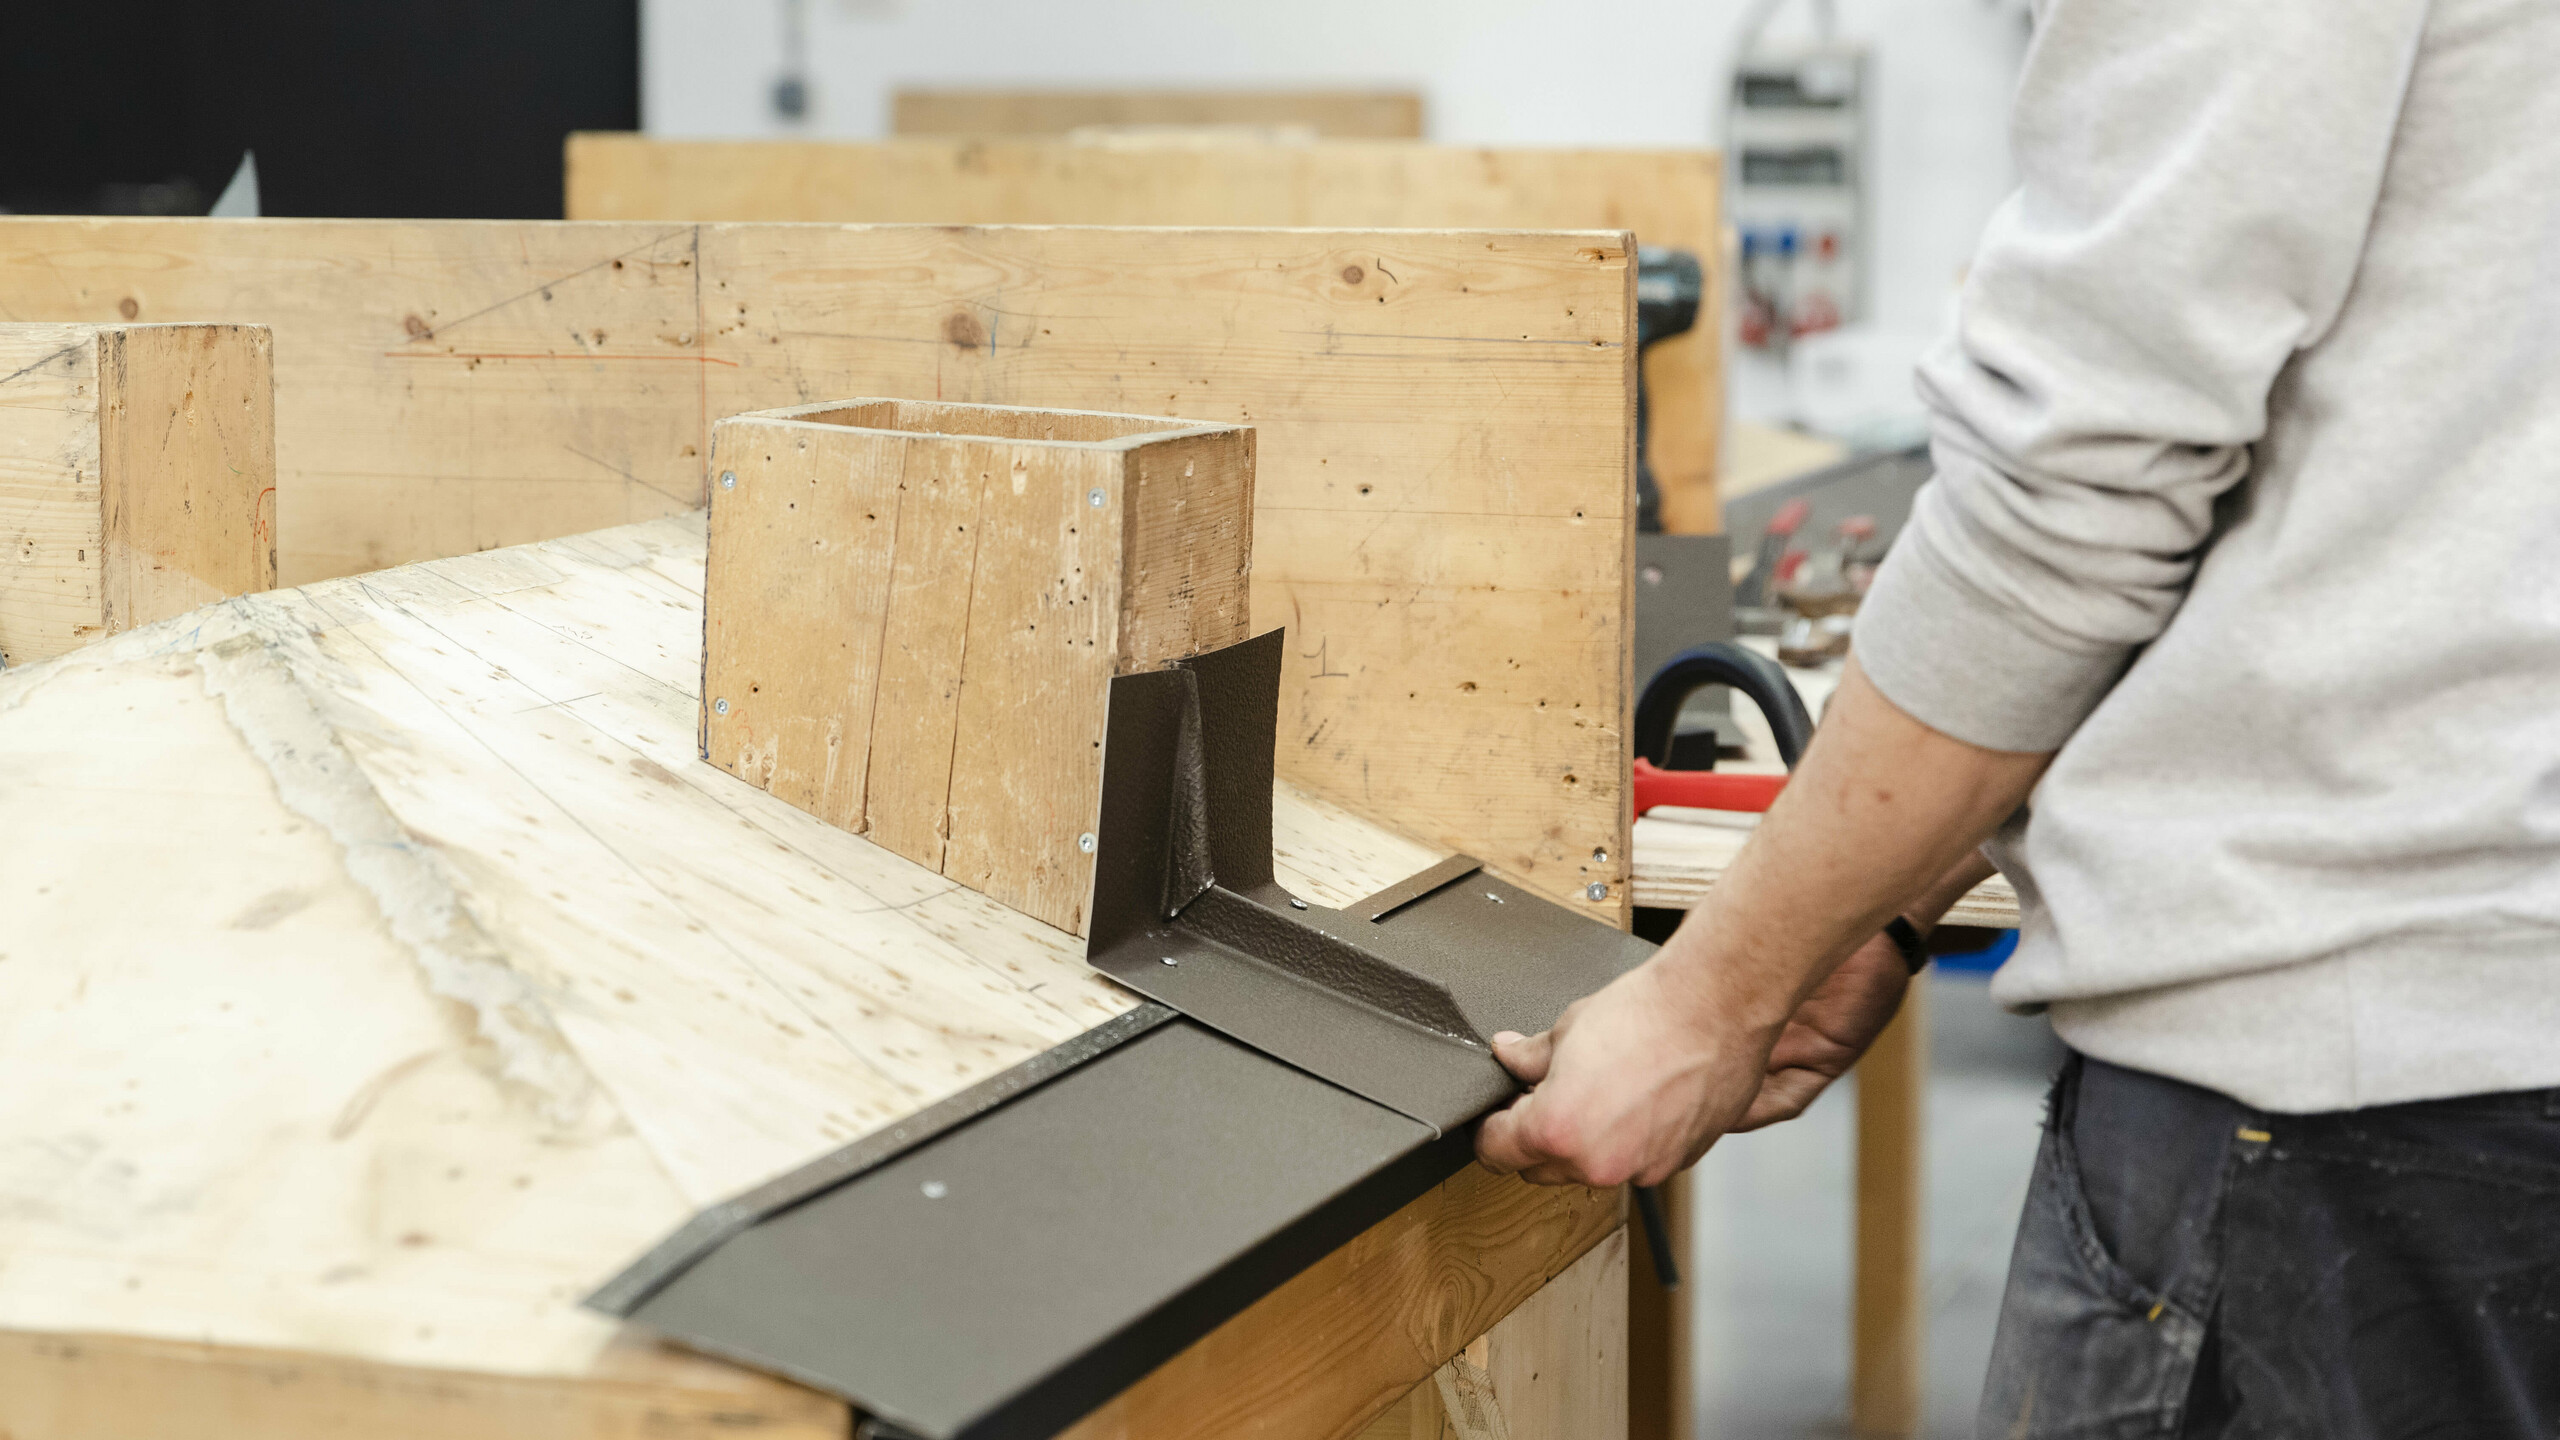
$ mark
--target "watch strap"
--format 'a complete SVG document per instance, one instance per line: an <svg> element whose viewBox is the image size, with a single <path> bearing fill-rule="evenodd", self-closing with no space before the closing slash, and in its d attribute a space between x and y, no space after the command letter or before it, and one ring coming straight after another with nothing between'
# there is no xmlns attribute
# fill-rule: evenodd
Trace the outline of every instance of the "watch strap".
<svg viewBox="0 0 2560 1440"><path fill-rule="evenodd" d="M1903 957L1909 974L1916 975L1929 963L1931 957L1926 940L1915 926L1905 916L1895 915L1885 926L1883 932L1894 944Z"/></svg>

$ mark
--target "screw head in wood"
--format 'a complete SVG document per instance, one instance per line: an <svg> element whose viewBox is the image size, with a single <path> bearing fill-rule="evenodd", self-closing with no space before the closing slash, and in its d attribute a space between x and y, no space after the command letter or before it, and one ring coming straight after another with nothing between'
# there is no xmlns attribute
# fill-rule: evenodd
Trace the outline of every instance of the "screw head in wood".
<svg viewBox="0 0 2560 1440"><path fill-rule="evenodd" d="M1100 508L1106 504L1106 492L1103 488L1097 487L1088 491L1088 502L1091 507Z"/></svg>
<svg viewBox="0 0 2560 1440"><path fill-rule="evenodd" d="M715 714L724 715L729 711L729 702L724 698L716 698L713 703L713 710Z"/></svg>
<svg viewBox="0 0 2560 1440"><path fill-rule="evenodd" d="M1585 893L1588 900L1597 901L1606 899L1608 895L1608 887L1606 883L1594 881L1586 887Z"/></svg>
<svg viewBox="0 0 2560 1440"><path fill-rule="evenodd" d="M1607 864L1609 857L1607 850L1603 847L1595 847L1592 853L1592 862L1596 864Z"/></svg>
<svg viewBox="0 0 2560 1440"><path fill-rule="evenodd" d="M720 484L723 489L734 489L736 484L736 477L734 471L723 471L720 476Z"/></svg>
<svg viewBox="0 0 2560 1440"><path fill-rule="evenodd" d="M1096 848L1096 836L1089 831L1078 836L1077 847L1081 853L1092 854Z"/></svg>

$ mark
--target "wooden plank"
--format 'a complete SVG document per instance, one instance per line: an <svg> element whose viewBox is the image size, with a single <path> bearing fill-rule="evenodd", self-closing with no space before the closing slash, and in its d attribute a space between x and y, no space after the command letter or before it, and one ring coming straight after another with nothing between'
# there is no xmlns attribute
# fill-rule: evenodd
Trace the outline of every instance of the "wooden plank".
<svg viewBox="0 0 2560 1440"><path fill-rule="evenodd" d="M1070 933L1083 933L1094 859L1080 841L1097 823L1109 680L1246 639L1253 485L1251 432L1168 419L874 400L732 416L716 428L714 452L723 465L710 514L703 737L711 762L837 825ZM880 781L877 814L865 801L867 775ZM880 683L884 650L895 673Z"/></svg>
<svg viewBox="0 0 2560 1440"><path fill-rule="evenodd" d="M75 325L0 325L0 512L10 516L0 551L0 665L23 665L74 649L102 632L104 620L104 509L99 497L98 355L94 327Z"/></svg>
<svg viewBox="0 0 2560 1440"><path fill-rule="evenodd" d="M395 1367L344 1358L112 1335L33 1335L0 1330L0 1432L19 1440L212 1440L336 1440L355 1435L386 1440L724 1440L746 1430L773 1440L849 1440L853 1419L844 1403L777 1379L634 1342L587 1380L572 1386L548 1379Z"/></svg>
<svg viewBox="0 0 2560 1440"><path fill-rule="evenodd" d="M1634 859L1633 884L1634 903L1640 906L1687 910L1698 905L1747 842L1757 816L1662 806L1635 821L1633 829ZM1943 924L2013 930L2022 923L2015 888L1995 874L1962 897L1943 919Z"/></svg>
<svg viewBox="0 0 2560 1440"><path fill-rule="evenodd" d="M1539 1188L1470 1166L1213 1331L1067 1431L1062 1440L1129 1440L1178 1434L1189 1440L1275 1436L1349 1440L1580 1259L1618 1234L1623 1216L1622 1192ZM1601 1373L1565 1381L1533 1403L1580 1407L1605 1417L1611 1405L1609 1372L1623 1362L1581 1354L1583 1340L1603 1351L1613 1323L1601 1311L1624 1308L1606 1258L1597 1274L1558 1297L1584 1309L1523 1336L1517 1354L1578 1371L1588 1365ZM1551 1327L1575 1338L1561 1349L1546 1333ZM1617 1392L1616 1413L1623 1421L1623 1391Z"/></svg>
<svg viewBox="0 0 2560 1440"><path fill-rule="evenodd" d="M1628 1434L1628 1370L1624 1356L1632 1236L1622 1227L1360 1431L1360 1440L1606 1440Z"/></svg>
<svg viewBox="0 0 2560 1440"><path fill-rule="evenodd" d="M1928 1058L1928 987L1915 984L1906 996L1901 1010L1857 1065L1856 1213L1852 1337L1851 1428L1856 1435L1905 1439L1920 1433L1926 1334L1924 1140Z"/></svg>
<svg viewBox="0 0 2560 1440"><path fill-rule="evenodd" d="M221 597L270 588L274 582L272 409L268 334L255 326L0 324L0 505L10 517L6 549L0 552L0 664L28 664Z"/></svg>
<svg viewBox="0 0 2560 1440"><path fill-rule="evenodd" d="M949 597L968 594L977 554L974 521L980 506L980 476L956 449L928 450L902 484L893 586L884 615L883 670L873 743L909 758L907 765L884 768L871 781L879 790L865 817L873 840L894 852L920 858L930 854L932 869L941 870L953 757L948 747L935 756L930 739L955 735L968 614Z"/></svg>
<svg viewBox="0 0 2560 1440"><path fill-rule="evenodd" d="M0 217L0 313L61 320L170 319L268 322L275 332L281 574L288 584L664 515L700 503L712 420L726 414L864 393L1159 414L1257 428L1255 627L1290 627L1280 771L1305 788L1487 861L1523 883L1611 920L1624 916L1632 274L1624 234L1015 229L501 222L209 221Z"/></svg>
<svg viewBox="0 0 2560 1440"><path fill-rule="evenodd" d="M108 634L171 617L221 598L271 589L275 582L275 508L271 333L259 325L150 325L101 331L102 434L100 479L105 513L104 596Z"/></svg>
<svg viewBox="0 0 2560 1440"><path fill-rule="evenodd" d="M1088 90L900 88L893 95L891 129L896 135L1051 135L1092 127L1265 127L1310 131L1322 136L1419 139L1424 133L1424 103L1419 93L1407 91Z"/></svg>
<svg viewBox="0 0 2560 1440"><path fill-rule="evenodd" d="M948 548L917 543L945 537L955 526L930 522L929 495L917 511L918 531L903 552L895 543L907 484L908 447L835 427L758 425L721 430L712 455L733 502L719 511L728 543L710 547L705 591L739 598L705 613L705 695L721 697L718 713L702 712L703 752L714 764L843 829L867 833L868 731L880 714L887 632L901 617L942 616L942 609L913 603L920 582L931 594L966 594L966 572L947 577L922 562ZM939 845L929 855L894 824L873 838L885 847L939 869ZM902 676L886 715L897 721L927 713ZM944 682L943 720L958 679L956 662L927 673ZM892 581L905 562L906 605L892 607ZM902 767L882 772L884 789L913 772ZM911 767L924 747L905 747ZM868 615L885 617L880 624L853 623Z"/></svg>
<svg viewBox="0 0 2560 1440"><path fill-rule="evenodd" d="M1631 1256L1628 1232L1623 1227L1489 1333L1481 1369L1488 1400L1499 1406L1513 1440L1619 1440L1628 1433L1627 1285ZM1451 1409L1460 1411L1467 1396L1461 1388ZM1436 1386L1449 1401L1451 1387Z"/></svg>
<svg viewBox="0 0 2560 1440"><path fill-rule="evenodd" d="M1676 532L1711 533L1721 528L1718 475L1723 410L1722 353L1725 252L1720 203L1723 163L1716 151L1484 149L1368 141L1303 144L1101 144L1030 140L901 139L883 143L819 141L668 141L633 134L584 133L569 138L565 213L573 219L1011 224L1550 228L1625 228L1642 243L1689 250L1706 268L1710 291L1692 331L1648 348L1642 363L1651 401L1649 457L1663 492L1665 526Z"/></svg>

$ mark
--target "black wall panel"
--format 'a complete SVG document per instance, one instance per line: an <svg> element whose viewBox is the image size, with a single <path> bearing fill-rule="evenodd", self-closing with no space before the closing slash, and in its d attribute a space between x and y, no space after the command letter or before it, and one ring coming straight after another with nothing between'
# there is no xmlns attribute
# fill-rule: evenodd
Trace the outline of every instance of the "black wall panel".
<svg viewBox="0 0 2560 1440"><path fill-rule="evenodd" d="M154 0L13 5L0 51L0 209L65 213L203 213L248 148L257 153L265 214L297 216L555 218L561 213L562 140L572 130L638 128L638 0L252 0L227 5Z"/></svg>

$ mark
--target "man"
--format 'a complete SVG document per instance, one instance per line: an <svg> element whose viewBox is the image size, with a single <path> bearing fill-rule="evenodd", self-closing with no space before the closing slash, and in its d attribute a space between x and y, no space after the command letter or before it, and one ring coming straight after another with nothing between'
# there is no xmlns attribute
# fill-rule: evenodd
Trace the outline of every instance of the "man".
<svg viewBox="0 0 2560 1440"><path fill-rule="evenodd" d="M2016 101L2013 139L2023 183L1986 229L1953 335L1921 367L1939 467L1860 616L1856 656L1804 764L1724 881L1651 963L1571 1010L1547 1036L1497 1038L1497 1053L1535 1090L1482 1126L1485 1162L1544 1183L1660 1182L1730 1130L1794 1115L1872 1039L1898 1004L1907 970L1877 931L1899 912L1926 928L1986 841L2022 894L2025 934L1994 991L2009 1006L2045 1009L2071 1049L2023 1218L1983 1411L1983 1435L2549 1436L2560 1432L2560 1053L2560 82L2560 5L2533 0L2047 0Z"/></svg>

